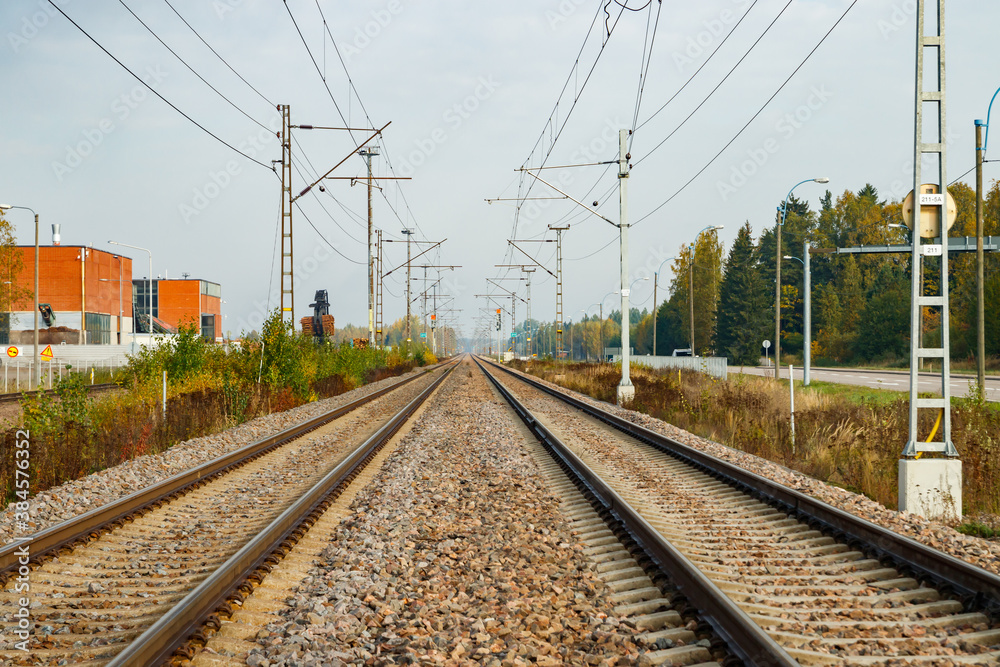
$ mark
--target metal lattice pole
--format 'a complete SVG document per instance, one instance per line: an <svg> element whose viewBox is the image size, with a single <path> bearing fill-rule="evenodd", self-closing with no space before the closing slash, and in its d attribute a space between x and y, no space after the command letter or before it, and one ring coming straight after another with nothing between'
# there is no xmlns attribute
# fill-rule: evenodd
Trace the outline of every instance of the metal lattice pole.
<svg viewBox="0 0 1000 667"><path fill-rule="evenodd" d="M278 105L282 115L283 126L281 138L282 144L281 176L282 180L281 227L282 250L281 261L281 280L280 315L283 320L287 312L294 326L293 305L294 301L292 214L291 172L290 105Z"/></svg>
<svg viewBox="0 0 1000 667"><path fill-rule="evenodd" d="M950 354L948 293L947 206L946 114L944 0L929 0L937 5L936 30L927 35L925 11L927 0L918 0L917 27L914 176L911 290L911 332L909 438L902 456L909 458L924 452L938 452L955 458L959 455L951 439L950 386ZM940 359L941 397L920 398L918 370L922 359ZM921 408L942 411L940 441L922 442L918 432L918 416ZM926 296L921 279L925 254L935 256L940 249L940 294ZM927 309L935 309L939 312L941 331L939 348L922 347L920 341ZM923 208L934 210L939 222L940 244L922 243L921 225ZM927 191L935 188L923 188L922 162L925 156L937 157L937 193ZM936 105L937 127L929 143L924 140L924 104ZM925 63L929 59L938 72L930 81L932 90L925 90Z"/></svg>

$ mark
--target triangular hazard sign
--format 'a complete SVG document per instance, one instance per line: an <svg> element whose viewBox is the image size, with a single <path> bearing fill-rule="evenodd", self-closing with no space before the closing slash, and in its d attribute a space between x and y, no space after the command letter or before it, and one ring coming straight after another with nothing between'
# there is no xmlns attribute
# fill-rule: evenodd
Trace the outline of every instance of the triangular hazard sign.
<svg viewBox="0 0 1000 667"><path fill-rule="evenodd" d="M50 344L40 353L40 357L47 361L51 361L54 355Z"/></svg>

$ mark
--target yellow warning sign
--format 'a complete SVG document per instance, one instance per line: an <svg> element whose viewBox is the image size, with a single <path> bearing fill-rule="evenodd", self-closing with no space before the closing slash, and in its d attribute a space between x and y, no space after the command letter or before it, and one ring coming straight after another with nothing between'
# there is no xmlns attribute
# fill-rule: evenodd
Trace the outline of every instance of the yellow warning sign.
<svg viewBox="0 0 1000 667"><path fill-rule="evenodd" d="M47 361L51 361L54 355L52 350L51 345L48 345L40 354L41 359Z"/></svg>
<svg viewBox="0 0 1000 667"><path fill-rule="evenodd" d="M15 346L9 346L6 351L8 357L13 358L17 357L19 354L19 349Z"/></svg>

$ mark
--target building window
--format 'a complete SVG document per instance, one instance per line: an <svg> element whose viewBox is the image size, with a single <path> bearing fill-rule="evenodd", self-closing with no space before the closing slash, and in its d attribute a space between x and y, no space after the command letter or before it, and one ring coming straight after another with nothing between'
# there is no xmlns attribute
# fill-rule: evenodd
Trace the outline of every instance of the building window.
<svg viewBox="0 0 1000 667"><path fill-rule="evenodd" d="M89 313L85 313L85 342L88 344L104 344L106 345L111 343L111 318L110 314Z"/></svg>
<svg viewBox="0 0 1000 667"><path fill-rule="evenodd" d="M133 282L133 304L136 322L136 332L149 333L149 319L148 315L150 308L149 290L150 282L142 279L135 279ZM151 304L153 317L158 317L158 281L154 280L151 282L152 292Z"/></svg>
<svg viewBox="0 0 1000 667"><path fill-rule="evenodd" d="M218 298L221 298L221 286L218 284L206 281L200 281L201 285L201 294Z"/></svg>
<svg viewBox="0 0 1000 667"><path fill-rule="evenodd" d="M205 339L211 341L215 340L215 314L201 314L201 336Z"/></svg>

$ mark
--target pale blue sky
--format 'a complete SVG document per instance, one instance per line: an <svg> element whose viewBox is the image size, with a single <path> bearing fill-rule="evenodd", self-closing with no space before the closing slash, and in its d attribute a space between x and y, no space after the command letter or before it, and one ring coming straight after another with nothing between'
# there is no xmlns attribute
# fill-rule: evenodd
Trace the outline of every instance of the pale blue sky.
<svg viewBox="0 0 1000 667"><path fill-rule="evenodd" d="M5 91L0 132L0 202L30 206L40 213L45 241L50 223L62 224L63 243L110 249L108 238L153 249L154 273L178 277L184 272L223 284L227 330L257 327L276 281L270 276L280 191L276 175L220 144L146 90L43 0L3 2L0 83ZM399 174L414 177L400 185L389 181L375 203L375 223L394 239L406 223L426 239L449 238L436 262L464 265L447 283L468 334L480 304L475 298L503 262L514 216L509 202L487 205L484 198L515 196L519 168L540 136L600 4L586 0L516 0L500 3L381 1L345 4L319 0L365 108L377 127L391 121L382 146ZM745 219L759 231L773 222L774 208L794 182L829 175L834 194L872 182L887 198L906 194L913 137L914 1L859 1L836 30L745 132L689 188L632 230L632 276L645 276L708 224L723 224L722 240L729 242ZM737 71L673 138L642 160L711 90L787 3L783 0L718 0L693 3L663 2L639 118L644 120L670 97L747 10L746 18L703 71L673 103L634 136L629 207L633 221L645 216L695 174L758 110L850 4L849 0L795 0ZM280 0L170 0L183 17L270 102L291 104L293 124L338 125L342 123ZM62 9L173 104L212 132L267 165L280 156L278 141L195 78L115 0L62 0ZM329 289L337 323L365 323L364 188L329 180L326 193L300 200L312 223L355 265L333 253L301 215L296 215L296 256L300 263L295 316L304 315L315 289ZM615 159L617 129L632 125L648 10L623 15L550 158L549 164ZM1000 55L991 47L1000 19L997 3L952 2L948 13L949 173L953 179L973 165L973 119L982 117L1000 81ZM583 260L617 236L613 227L565 202L553 202L531 220L523 216L517 235L540 237L546 225L568 218L574 226L564 237L566 262L565 316L572 319L618 285L617 242ZM200 74L264 127L281 127L278 112L216 59L162 0L125 2ZM288 1L340 108L353 126L368 124L324 29L314 0ZM302 131L292 152L325 172L354 146L346 133ZM588 202L617 186L613 171L590 167L563 172L569 193ZM535 319L554 318L553 281L536 272L532 306ZM405 312L399 271L387 283L385 318L391 322ZM601 41L592 40L569 87L580 86ZM22 243L31 242L30 215L10 212ZM635 286L633 304L651 306L651 281ZM406 258L402 244L388 246L386 263L395 266ZM364 161L355 156L336 173L361 176ZM807 184L795 192L815 204L823 187ZM541 262L551 264L552 244L537 245ZM617 195L600 210L617 220ZM563 98L557 121L565 120L570 100ZM383 156L375 160L377 174L388 175Z"/></svg>

